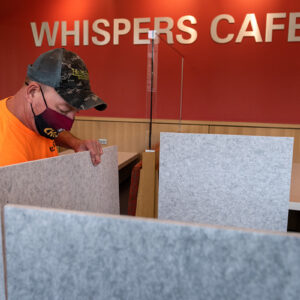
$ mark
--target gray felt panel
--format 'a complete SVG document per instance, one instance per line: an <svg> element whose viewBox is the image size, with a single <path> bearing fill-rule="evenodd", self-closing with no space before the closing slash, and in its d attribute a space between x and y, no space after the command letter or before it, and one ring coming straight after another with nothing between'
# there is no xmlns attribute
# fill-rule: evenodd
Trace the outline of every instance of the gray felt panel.
<svg viewBox="0 0 300 300"><path fill-rule="evenodd" d="M97 212L115 214L119 214L119 197L118 174L117 146L109 147L103 149L104 153L101 158L101 163L96 167L92 165L89 152L82 152L19 164L9 166L0 168L0 188L1 192L0 197L2 205L8 203L30 205L45 207Z"/></svg>
<svg viewBox="0 0 300 300"><path fill-rule="evenodd" d="M35 300L86 299L128 299L132 300L181 299L262 299L266 300L285 299L299 299L300 291L300 235L245 231L195 225L181 224L135 218L99 215L21 207L5 206L5 214L8 290L9 299Z"/></svg>
<svg viewBox="0 0 300 300"><path fill-rule="evenodd" d="M0 216L0 222L1 226L0 227L0 300L5 300L5 287L4 274L3 257L3 251L2 247L3 242L2 235L2 222L1 213Z"/></svg>
<svg viewBox="0 0 300 300"><path fill-rule="evenodd" d="M160 154L159 201L159 218L172 220L232 226L247 228L286 231L287 227L293 148L293 138L199 134L161 133Z"/></svg>

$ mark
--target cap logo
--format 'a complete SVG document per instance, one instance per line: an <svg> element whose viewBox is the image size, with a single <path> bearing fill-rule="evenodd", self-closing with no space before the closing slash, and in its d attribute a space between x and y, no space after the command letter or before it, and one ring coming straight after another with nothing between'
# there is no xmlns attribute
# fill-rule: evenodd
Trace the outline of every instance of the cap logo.
<svg viewBox="0 0 300 300"><path fill-rule="evenodd" d="M72 75L78 78L78 79L85 80L89 80L89 76L87 71L83 70L80 70L72 68Z"/></svg>

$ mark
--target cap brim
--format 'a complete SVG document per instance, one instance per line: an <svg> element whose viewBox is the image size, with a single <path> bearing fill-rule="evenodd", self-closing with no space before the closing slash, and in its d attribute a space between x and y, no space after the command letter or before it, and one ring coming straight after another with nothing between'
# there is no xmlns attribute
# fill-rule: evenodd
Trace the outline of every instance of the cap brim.
<svg viewBox="0 0 300 300"><path fill-rule="evenodd" d="M96 95L92 93L91 93L86 97L84 98L84 102L80 105L80 109L86 110L88 109L95 108L96 110L101 111L105 110L107 108L107 104L101 99Z"/></svg>
<svg viewBox="0 0 300 300"><path fill-rule="evenodd" d="M107 104L90 90L84 90L76 88L68 89L55 88L55 89L60 96L69 104L74 107L81 110L87 110L93 108L98 109L96 110L102 111L106 109L107 108Z"/></svg>

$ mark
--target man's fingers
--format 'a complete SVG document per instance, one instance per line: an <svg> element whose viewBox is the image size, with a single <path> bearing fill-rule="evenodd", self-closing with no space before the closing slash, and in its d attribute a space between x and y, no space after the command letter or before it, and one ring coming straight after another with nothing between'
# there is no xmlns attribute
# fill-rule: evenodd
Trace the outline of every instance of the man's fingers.
<svg viewBox="0 0 300 300"><path fill-rule="evenodd" d="M80 143L78 147L77 147L75 151L77 152L80 151L84 151L88 150L90 153L92 163L96 166L97 165L101 162L101 156L103 153L102 145L97 141L95 140L80 140Z"/></svg>
<svg viewBox="0 0 300 300"><path fill-rule="evenodd" d="M103 150L101 145L100 143L96 141L92 141L88 148L89 148L90 153L92 162L95 166L99 164L101 161L101 155L103 154Z"/></svg>
<svg viewBox="0 0 300 300"><path fill-rule="evenodd" d="M101 156L100 155L96 155L93 157L93 161L92 161L95 166L99 164L101 161Z"/></svg>
<svg viewBox="0 0 300 300"><path fill-rule="evenodd" d="M104 154L103 153L103 150L102 145L98 142L97 142L99 149L100 155Z"/></svg>
<svg viewBox="0 0 300 300"><path fill-rule="evenodd" d="M98 154L99 155L93 154L90 152L91 158L93 165L95 165L95 166L99 164L101 161L101 156Z"/></svg>

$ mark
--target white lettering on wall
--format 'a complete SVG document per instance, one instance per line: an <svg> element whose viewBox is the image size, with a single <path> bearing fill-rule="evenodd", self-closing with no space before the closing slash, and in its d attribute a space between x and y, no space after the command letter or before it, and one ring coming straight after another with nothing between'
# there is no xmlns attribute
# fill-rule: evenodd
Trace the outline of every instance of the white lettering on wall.
<svg viewBox="0 0 300 300"><path fill-rule="evenodd" d="M255 15L255 14L251 13L253 14L247 14L245 18L236 40L236 43L240 43L242 42L244 37L254 37L255 41L258 42L263 42L263 41L258 25ZM251 32L247 30L249 26L250 24L252 28Z"/></svg>
<svg viewBox="0 0 300 300"><path fill-rule="evenodd" d="M286 18L286 13L269 13L267 14L266 23L266 27L265 42L272 42L273 36L273 30L284 30L285 27L284 24L274 24L274 19Z"/></svg>
<svg viewBox="0 0 300 300"><path fill-rule="evenodd" d="M167 44L174 44L175 40L180 44L191 44L197 41L198 35L198 31L192 26L197 24L197 19L191 15L187 15L179 18L176 24L177 28L174 28L174 20L170 17L154 17L154 25L151 25L151 18L135 18L131 21L123 18L113 19L112 24L106 19L97 19L90 25L90 20L74 21L72 25L66 21L55 21L51 29L48 22L42 22L39 28L35 22L30 22L34 42L36 47L40 47L44 42L51 46L57 45L57 35L60 28L61 31L61 46L65 46L72 43L76 46L82 45L87 47L91 43L97 46L104 46L110 43L112 38L113 45L119 45L122 36L128 35L133 28L133 45L145 45L151 43L147 35L149 31L154 29L158 35L165 35ZM212 40L219 44L224 44L232 42L238 43L242 43L246 37L251 37L255 43L259 43L264 42L255 14L246 14L242 24L237 24L233 16L229 14L221 14L216 16L212 21L210 28L210 35ZM266 28L264 34L265 42L269 43L273 41L273 37L276 31L282 31L286 36L287 42L300 42L300 36L298 32L300 29L300 12L295 12L289 13L288 27L277 19L287 19L287 13L282 12L280 13L266 13ZM228 27L233 29L225 34L222 25L235 24ZM173 31L177 32L176 36ZM235 27L238 26L239 30Z"/></svg>
<svg viewBox="0 0 300 300"><path fill-rule="evenodd" d="M217 43L227 43L231 41L234 37L234 34L229 34L225 37L222 38L218 36L217 30L219 22L222 20L226 20L227 22L231 24L235 22L234 18L230 15L226 14L221 14L214 18L211 25L211 36L213 40Z"/></svg>
<svg viewBox="0 0 300 300"><path fill-rule="evenodd" d="M255 42L259 43L263 42L262 36L256 18L255 14L247 14L242 24L235 42L239 43L243 42L244 37L253 37ZM210 31L212 40L218 43L223 43L223 44L231 42L234 38L235 34L233 33L228 34L226 37L220 37L218 34L218 28L222 27L220 21L225 20L229 23L235 23L234 19L231 15L223 14L215 17L212 22ZM278 23L278 20L274 25L275 19L282 19L286 18L287 14L285 13L266 13L266 19L265 42L272 42L273 38L273 34L275 30L285 30L285 25ZM300 25L296 18L300 18L300 13L290 13L290 15L287 42L300 42L300 36L296 36L296 30L300 29ZM248 26L252 26L252 30L248 30Z"/></svg>
<svg viewBox="0 0 300 300"><path fill-rule="evenodd" d="M83 45L87 46L88 44L89 46L89 22L88 20L84 20L83 23Z"/></svg>
<svg viewBox="0 0 300 300"><path fill-rule="evenodd" d="M148 39L140 39L140 34L145 33L149 33L147 32L151 29L147 28L140 28L140 24L143 23L148 23L150 22L150 18L135 18L134 21L134 44L149 44L150 42L150 40Z"/></svg>
<svg viewBox="0 0 300 300"><path fill-rule="evenodd" d="M181 34L176 35L176 38L179 43L184 44L190 44L195 42L197 38L197 31L193 28L189 27L184 24L185 21L189 21L192 25L197 24L197 21L195 17L190 15L186 15L188 16L184 16L178 19L177 26L180 31L190 34L190 38L186 39L183 38Z"/></svg>
<svg viewBox="0 0 300 300"><path fill-rule="evenodd" d="M113 44L118 45L119 43L119 37L120 35L124 35L128 33L129 32L131 28L131 24L129 20L125 19L114 19L114 29ZM124 26L123 27L123 29L119 28L121 27L120 25Z"/></svg>
<svg viewBox="0 0 300 300"><path fill-rule="evenodd" d="M104 19L99 19L95 21L94 20L92 27L93 31L98 34L103 36L104 39L101 41L100 42L96 36L95 36L92 37L92 43L98 46L102 46L108 44L110 41L110 33L98 27L99 24L103 24L105 27L109 27L110 25L108 20Z"/></svg>
<svg viewBox="0 0 300 300"><path fill-rule="evenodd" d="M174 22L172 18L168 17L158 17L154 19L154 29L158 35L165 34L166 34L167 38L167 42L168 44L172 44L174 43L172 30L174 26ZM161 28L161 23L165 23L168 25L165 27Z"/></svg>
<svg viewBox="0 0 300 300"><path fill-rule="evenodd" d="M73 37L74 46L79 46L82 40L82 45L86 46L89 45L90 40L94 45L101 46L107 45L111 40L111 33L102 27L110 28L110 22L105 19L98 19L93 22L91 27L92 33L90 31L89 20L82 20L82 36L80 36L80 21L76 20L72 30L69 29L66 21L61 21L61 45L66 47L68 38ZM48 22L43 22L39 34L36 23L32 22L31 26L35 44L37 46L41 46L43 42L45 32L47 37L48 45L53 47L57 43L56 38L59 27L59 23L57 20L54 24L53 32L51 33ZM138 45L149 44L150 42L147 35L150 30L150 26L151 18L133 18L133 44ZM183 38L182 34L177 34L176 37L177 41L182 44L190 44L196 41L197 37L197 31L183 23L188 20L192 25L197 23L195 16L184 16L178 19L177 26L179 30L190 35L190 38ZM154 27L158 35L166 35L167 43L172 45L174 42L174 36L172 31L174 28L174 20L170 17L158 17L154 19ZM129 19L113 19L113 45L119 45L121 36L127 35L131 30L131 23Z"/></svg>
<svg viewBox="0 0 300 300"><path fill-rule="evenodd" d="M290 42L300 42L300 36L296 36L296 30L299 30L300 28L300 24L298 23L297 22L297 18L300 18L300 13L290 13L289 23L288 40Z"/></svg>
<svg viewBox="0 0 300 300"><path fill-rule="evenodd" d="M62 46L66 46L67 44L67 36L74 36L74 44L75 46L79 46L80 45L80 41L79 38L80 34L79 27L80 23L77 19L77 21L74 21L74 30L67 30L67 23L66 21L62 21L61 23L62 27L61 32L61 42Z"/></svg>
<svg viewBox="0 0 300 300"><path fill-rule="evenodd" d="M48 22L42 22L40 32L40 34L38 34L37 27L35 22L32 22L30 23L33 35L34 40L36 47L40 47L42 44L44 36L45 31L46 32L47 40L49 46L55 46L56 39L57 33L59 26L59 22L57 21L55 22L54 23L53 31L52 35L51 35Z"/></svg>

